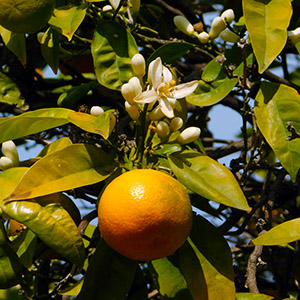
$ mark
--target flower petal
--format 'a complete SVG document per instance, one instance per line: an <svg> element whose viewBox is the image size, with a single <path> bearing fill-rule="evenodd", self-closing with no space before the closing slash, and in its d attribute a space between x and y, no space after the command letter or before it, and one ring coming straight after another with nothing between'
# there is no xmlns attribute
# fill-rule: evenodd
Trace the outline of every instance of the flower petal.
<svg viewBox="0 0 300 300"><path fill-rule="evenodd" d="M173 78L173 76L171 72L167 67L163 66L162 68L163 78L163 82L170 82Z"/></svg>
<svg viewBox="0 0 300 300"><path fill-rule="evenodd" d="M169 118L173 118L174 116L174 114L173 109L171 105L168 101L167 98L163 97L159 99L160 104L160 108L164 115Z"/></svg>
<svg viewBox="0 0 300 300"><path fill-rule="evenodd" d="M152 90L148 90L143 92L132 100L136 101L134 102L141 103L150 103L154 102L158 100L158 96L156 92L157 91Z"/></svg>
<svg viewBox="0 0 300 300"><path fill-rule="evenodd" d="M181 84L171 88L169 90L173 98L180 99L185 97L193 93L197 87L198 85L198 80L197 80Z"/></svg>
<svg viewBox="0 0 300 300"><path fill-rule="evenodd" d="M154 88L156 90L158 86L162 83L163 80L162 75L162 62L160 57L157 58L149 64L148 73L148 80L149 82Z"/></svg>

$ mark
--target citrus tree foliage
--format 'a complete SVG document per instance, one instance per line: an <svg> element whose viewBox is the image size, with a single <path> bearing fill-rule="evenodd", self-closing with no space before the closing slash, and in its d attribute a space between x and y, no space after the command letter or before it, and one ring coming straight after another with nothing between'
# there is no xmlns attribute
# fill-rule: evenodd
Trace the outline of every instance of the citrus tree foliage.
<svg viewBox="0 0 300 300"><path fill-rule="evenodd" d="M55 10L46 27L37 32L28 34L12 32L1 26L0 63L0 140L2 147L0 182L0 296L6 299L126 299L131 300L154 299L238 300L299 299L300 253L298 241L300 237L299 185L300 151L300 77L298 68L300 43L299 15L300 2L296 0L183 1L159 0L57 0ZM98 201L106 185L120 174L135 168L153 168L170 174L186 187L194 210L193 228L187 240L173 255L152 261L133 261L112 250L100 236L97 220ZM219 126L231 126L227 112L231 111L239 116L241 127L234 128L236 135L230 141L210 130L210 115L214 107L227 107ZM22 149L31 149L25 159L20 159Z"/></svg>

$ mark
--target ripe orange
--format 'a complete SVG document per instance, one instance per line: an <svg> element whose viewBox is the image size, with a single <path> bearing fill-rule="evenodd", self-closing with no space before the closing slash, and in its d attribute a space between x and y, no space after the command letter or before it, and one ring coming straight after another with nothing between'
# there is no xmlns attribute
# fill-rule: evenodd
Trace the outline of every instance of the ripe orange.
<svg viewBox="0 0 300 300"><path fill-rule="evenodd" d="M0 0L0 25L11 31L19 33L33 33L37 31L45 26L52 15L55 7L55 0Z"/></svg>
<svg viewBox="0 0 300 300"><path fill-rule="evenodd" d="M185 189L177 180L162 172L150 169L138 169L124 173L108 184L100 199L98 210L98 214L100 233L109 246L118 252L134 260L145 261L157 259L173 254L185 241L190 232L192 225L192 209L189 197Z"/></svg>

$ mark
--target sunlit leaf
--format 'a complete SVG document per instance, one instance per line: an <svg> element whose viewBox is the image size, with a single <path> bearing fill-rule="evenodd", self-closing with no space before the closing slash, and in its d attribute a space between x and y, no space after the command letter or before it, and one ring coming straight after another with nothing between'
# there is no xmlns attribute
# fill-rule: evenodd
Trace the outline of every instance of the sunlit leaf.
<svg viewBox="0 0 300 300"><path fill-rule="evenodd" d="M202 300L218 299L221 294L224 299L234 299L235 291L233 266L232 265L232 258L230 249L226 241L220 232L206 220L200 216L195 216L193 226L193 228L187 243L182 246L179 250L179 265L182 272L188 285L189 290L193 297L193 299Z"/></svg>
<svg viewBox="0 0 300 300"><path fill-rule="evenodd" d="M155 51L152 53L148 60L148 62L150 62L158 57L160 57L164 63L172 63L177 60L179 59L186 54L186 52L194 47L194 45L189 43L181 42L169 42L160 47Z"/></svg>
<svg viewBox="0 0 300 300"><path fill-rule="evenodd" d="M233 175L226 167L209 157L193 151L183 151L185 152L171 154L168 158L171 168L178 180L190 190L207 199L243 210L250 210L247 201L238 183Z"/></svg>
<svg viewBox="0 0 300 300"><path fill-rule="evenodd" d="M262 82L260 89L257 94L256 99L255 114L258 127L280 161L283 166L289 173L292 179L295 180L300 166L300 139L294 139L288 142L287 138L292 135L287 129L288 122L290 122L297 132L300 132L300 121L299 117L300 111L300 97L296 90L285 85L281 84Z"/></svg>
<svg viewBox="0 0 300 300"><path fill-rule="evenodd" d="M96 250L91 259L89 265L81 292L76 299L78 300L95 299L107 299L124 300L125 296L124 295L129 291L134 277L137 265L138 263L123 256L122 256L107 246L103 239L99 243Z"/></svg>
<svg viewBox="0 0 300 300"><path fill-rule="evenodd" d="M158 288L160 293L161 294L168 299L187 299L185 300L193 299L187 287L187 284L181 272L178 267L173 264L168 258L164 258L152 261L151 264L153 269L152 276L154 277L154 281Z"/></svg>
<svg viewBox="0 0 300 300"><path fill-rule="evenodd" d="M242 50L239 48L234 48L225 52L225 65L228 70L228 75L224 70L218 60L222 60L223 55L221 55L215 59L211 60L207 65L203 72L197 88L194 93L185 98L190 103L199 106L209 106L214 104L220 101L229 94L239 81L237 77L243 75L243 71L244 67ZM250 50L247 53L247 57L246 59L247 65L251 65L253 61L253 55ZM229 70L233 67L233 71Z"/></svg>
<svg viewBox="0 0 300 300"><path fill-rule="evenodd" d="M259 73L263 73L280 53L286 44L287 38L287 29L289 25L292 14L292 6L290 0L257 0L253 1L243 0L243 10L246 27L249 33L250 39L259 68Z"/></svg>
<svg viewBox="0 0 300 300"><path fill-rule="evenodd" d="M8 30L1 26L0 27L0 34L4 43L11 52L14 53L23 65L26 65L27 59L26 45L26 41L25 34L12 32Z"/></svg>
<svg viewBox="0 0 300 300"><path fill-rule="evenodd" d="M84 277L77 282L68 288L64 289L64 290L59 292L58 294L60 295L77 296L80 292L82 288L84 280Z"/></svg>
<svg viewBox="0 0 300 300"><path fill-rule="evenodd" d="M274 297L262 294L248 293L236 293L236 300L267 300L274 299Z"/></svg>
<svg viewBox="0 0 300 300"><path fill-rule="evenodd" d="M0 118L0 141L1 143L8 140L13 140L25 136L33 134L69 123L68 117L69 113L74 111L68 109L62 108L47 108L45 109L41 109L24 113L18 116Z"/></svg>
<svg viewBox="0 0 300 300"><path fill-rule="evenodd" d="M72 141L68 138L67 137L63 137L51 143L44 147L42 151L38 154L38 157L42 157L54 152L61 150L66 147L72 145Z"/></svg>
<svg viewBox="0 0 300 300"><path fill-rule="evenodd" d="M77 112L72 112L68 117L70 121L71 122L82 129L88 132L98 134L102 136L106 139L107 139L111 131L110 128L110 114L114 111L112 110L108 110L98 116L97 117L89 114Z"/></svg>
<svg viewBox="0 0 300 300"><path fill-rule="evenodd" d="M31 167L22 178L7 200L13 200L28 199L66 190L73 189L79 187L96 183L101 181L108 177L115 167L114 164L108 155L103 151L95 146L86 144L74 144L46 156L42 158Z"/></svg>
<svg viewBox="0 0 300 300"><path fill-rule="evenodd" d="M110 89L120 90L122 85L127 82L131 77L135 76L131 66L131 59L134 54L138 53L138 49L134 39L130 33L121 25L112 21L105 21L100 23L95 33L92 45L92 52L97 80L104 86Z"/></svg>
<svg viewBox="0 0 300 300"><path fill-rule="evenodd" d="M300 218L295 218L297 219L290 220L280 224L272 228L272 229L265 233L261 235L252 241L255 245L278 245L285 244L298 240L300 240Z"/></svg>
<svg viewBox="0 0 300 300"><path fill-rule="evenodd" d="M21 107L24 103L24 99L21 98L21 94L19 89L17 85L6 75L4 73L0 72L0 102L6 103L11 105L15 105L19 107Z"/></svg>
<svg viewBox="0 0 300 300"><path fill-rule="evenodd" d="M65 6L57 7L54 11L53 15L49 21L49 24L60 33L68 38L70 42L74 34L85 17L88 5L86 3L78 6L77 6L70 4Z"/></svg>
<svg viewBox="0 0 300 300"><path fill-rule="evenodd" d="M57 74L59 63L59 40L60 34L56 31L53 28L49 27L42 37L41 42L41 52L45 60L49 65L54 73Z"/></svg>

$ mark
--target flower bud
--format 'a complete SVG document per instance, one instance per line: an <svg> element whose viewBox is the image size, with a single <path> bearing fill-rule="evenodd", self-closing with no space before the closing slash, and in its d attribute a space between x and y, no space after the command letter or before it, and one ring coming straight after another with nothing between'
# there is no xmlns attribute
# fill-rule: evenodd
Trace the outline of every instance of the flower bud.
<svg viewBox="0 0 300 300"><path fill-rule="evenodd" d="M300 27L297 28L291 31L288 31L288 39L291 45L294 45L300 41Z"/></svg>
<svg viewBox="0 0 300 300"><path fill-rule="evenodd" d="M175 25L179 30L188 35L192 35L194 32L194 28L192 24L183 16L177 15L179 16L175 16L173 20Z"/></svg>
<svg viewBox="0 0 300 300"><path fill-rule="evenodd" d="M137 106L135 105L133 105L129 104L126 100L125 104L125 108L129 115L133 120L137 120L139 118L140 114L140 113Z"/></svg>
<svg viewBox="0 0 300 300"><path fill-rule="evenodd" d="M12 160L13 164L13 165L17 167L19 164L19 157L18 153L17 148L14 142L10 140L11 141L7 141L2 144L2 151L4 155Z"/></svg>
<svg viewBox="0 0 300 300"><path fill-rule="evenodd" d="M226 42L235 43L239 42L240 38L239 36L232 31L228 29L226 29L220 33L220 38Z"/></svg>
<svg viewBox="0 0 300 300"><path fill-rule="evenodd" d="M235 17L234 12L232 9L228 9L226 10L221 14L221 18L226 22L230 24L233 22Z"/></svg>
<svg viewBox="0 0 300 300"><path fill-rule="evenodd" d="M181 144L186 144L190 143L194 141L199 137L201 132L200 128L196 127L189 127L187 128L181 132L177 139L177 141Z"/></svg>
<svg viewBox="0 0 300 300"><path fill-rule="evenodd" d="M156 121L162 118L163 116L164 118L164 115L159 106L157 106L149 113L149 117L151 119L149 120Z"/></svg>
<svg viewBox="0 0 300 300"><path fill-rule="evenodd" d="M14 167L14 165L13 161L9 158L5 156L2 156L0 159L0 167L3 171L4 170Z"/></svg>
<svg viewBox="0 0 300 300"><path fill-rule="evenodd" d="M157 132L157 134L161 139L166 137L168 135L169 131L169 127L168 123L167 123L164 121L159 121L156 128Z"/></svg>
<svg viewBox="0 0 300 300"><path fill-rule="evenodd" d="M138 96L141 92L142 94L142 87L140 81L138 77L133 77L129 80L128 84L129 83L130 85L131 83L134 89L135 96Z"/></svg>
<svg viewBox="0 0 300 300"><path fill-rule="evenodd" d="M131 61L133 70L135 74L139 77L143 77L145 74L146 73L145 68L145 61L144 57L140 54L136 54L132 57Z"/></svg>
<svg viewBox="0 0 300 300"><path fill-rule="evenodd" d="M38 32L37 35L37 39L40 44L42 44L44 34L46 33L42 32Z"/></svg>
<svg viewBox="0 0 300 300"><path fill-rule="evenodd" d="M223 19L224 18L218 17L217 17L212 21L211 28L209 34L211 38L215 38L218 37L221 32L222 31L226 28L226 24Z"/></svg>
<svg viewBox="0 0 300 300"><path fill-rule="evenodd" d="M90 114L97 117L98 116L104 112L103 108L99 106L93 106L90 111Z"/></svg>
<svg viewBox="0 0 300 300"><path fill-rule="evenodd" d="M198 35L198 39L200 42L200 43L204 44L208 43L209 39L210 39L210 35L206 32L202 31L204 32L202 32Z"/></svg>
<svg viewBox="0 0 300 300"><path fill-rule="evenodd" d="M170 123L170 131L173 132L177 131L178 130L183 126L183 122L182 118L178 117L176 117L172 119Z"/></svg>
<svg viewBox="0 0 300 300"><path fill-rule="evenodd" d="M103 13L104 12L112 11L113 9L114 8L110 5L105 5L102 9Z"/></svg>
<svg viewBox="0 0 300 300"><path fill-rule="evenodd" d="M134 77L130 79L128 83L122 85L121 90L122 95L127 102L132 105L136 104L135 103L133 99L137 96L142 92L142 88L139 79L136 77Z"/></svg>

